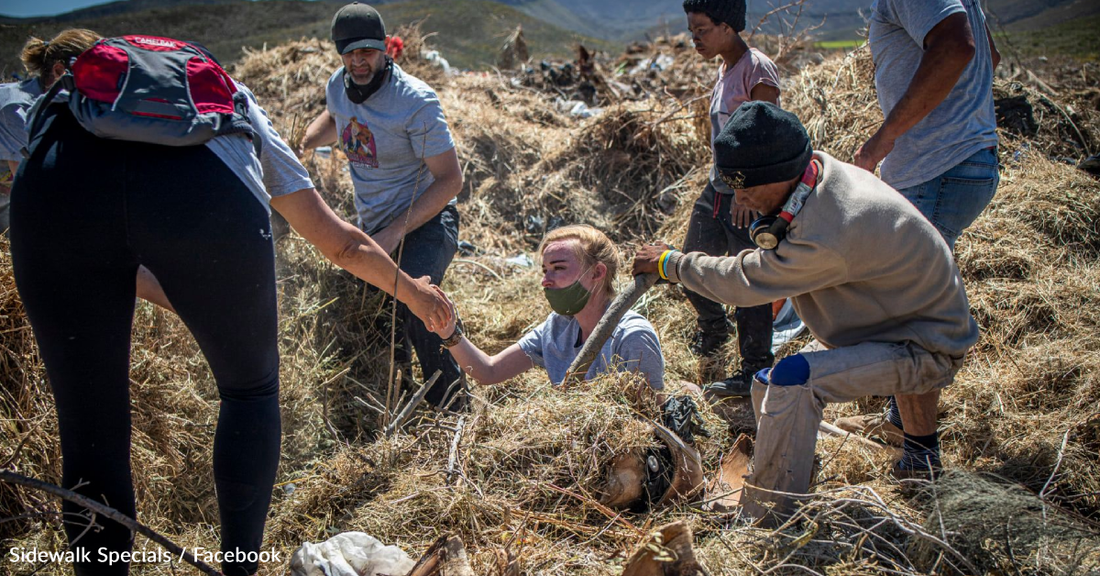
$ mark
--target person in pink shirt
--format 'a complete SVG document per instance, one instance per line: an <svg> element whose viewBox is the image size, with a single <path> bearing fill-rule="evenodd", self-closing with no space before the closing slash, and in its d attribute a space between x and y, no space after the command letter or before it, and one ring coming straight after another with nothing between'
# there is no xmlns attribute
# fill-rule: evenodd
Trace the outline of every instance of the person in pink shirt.
<svg viewBox="0 0 1100 576"><path fill-rule="evenodd" d="M777 66L762 52L748 46L740 34L745 28L746 1L742 0L684 0L683 5L696 51L708 61L720 56L716 83L711 96L710 113L713 155L713 141L735 110L744 102L758 100L778 105L780 98L779 78ZM694 205L683 250L687 252L701 252L715 256L735 255L743 250L756 248L749 234L749 226L758 215L735 201L733 188L721 179L712 164L708 184ZM771 304L735 308L735 315L741 365L730 377L705 387L716 397L749 396L753 374L772 365L771 339L773 318ZM699 356L713 357L729 339L730 326L724 305L685 289L688 299L697 311L697 332L690 351Z"/></svg>

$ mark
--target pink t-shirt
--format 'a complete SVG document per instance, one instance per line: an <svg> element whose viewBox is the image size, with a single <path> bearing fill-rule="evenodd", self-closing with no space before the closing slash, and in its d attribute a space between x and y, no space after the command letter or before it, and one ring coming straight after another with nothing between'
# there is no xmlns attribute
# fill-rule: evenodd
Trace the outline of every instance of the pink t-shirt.
<svg viewBox="0 0 1100 576"><path fill-rule="evenodd" d="M718 78L712 93L710 108L710 117L712 125L712 158L713 156L713 142L732 113L743 103L751 100L751 90L761 83L779 89L779 76L777 67L765 54L754 48L750 48L738 61L734 66L723 71L724 65L720 66ZM733 190L718 178L716 170L712 167L710 180L719 193L733 194Z"/></svg>

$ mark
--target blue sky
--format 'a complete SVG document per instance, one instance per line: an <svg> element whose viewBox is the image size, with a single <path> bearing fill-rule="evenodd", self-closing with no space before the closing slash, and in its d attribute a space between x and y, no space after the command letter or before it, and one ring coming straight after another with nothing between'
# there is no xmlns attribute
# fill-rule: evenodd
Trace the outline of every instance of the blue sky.
<svg viewBox="0 0 1100 576"><path fill-rule="evenodd" d="M94 5L108 3L104 0L3 0L0 4L0 15L19 17L54 15Z"/></svg>

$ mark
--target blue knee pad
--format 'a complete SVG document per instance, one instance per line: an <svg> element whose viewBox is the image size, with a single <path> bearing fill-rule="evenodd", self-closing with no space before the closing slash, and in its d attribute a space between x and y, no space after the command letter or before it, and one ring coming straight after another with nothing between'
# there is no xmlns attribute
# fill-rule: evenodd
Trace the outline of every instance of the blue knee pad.
<svg viewBox="0 0 1100 576"><path fill-rule="evenodd" d="M806 384L810 376L810 367L805 357L801 353L782 359L770 372L768 380L770 384L781 386L797 386Z"/></svg>

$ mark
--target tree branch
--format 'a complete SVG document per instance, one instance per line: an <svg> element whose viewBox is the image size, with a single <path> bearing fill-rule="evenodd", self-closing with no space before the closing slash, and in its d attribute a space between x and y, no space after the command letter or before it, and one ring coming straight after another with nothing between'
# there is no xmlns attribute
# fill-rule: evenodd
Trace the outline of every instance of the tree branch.
<svg viewBox="0 0 1100 576"><path fill-rule="evenodd" d="M86 508L95 513L110 519L130 529L147 537L208 576L223 576L222 573L209 565L198 560L190 553L167 538L120 512L99 502L77 493L42 481L5 470L0 470L0 481L11 483L43 491Z"/></svg>

